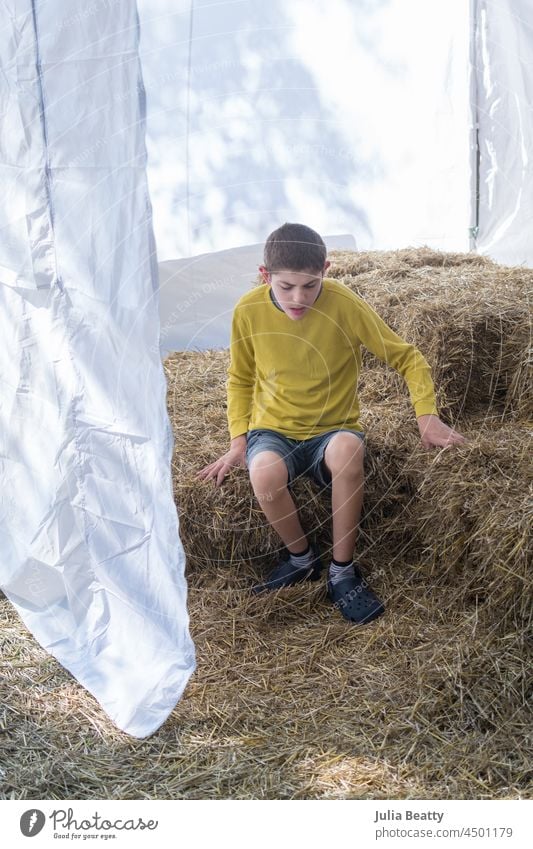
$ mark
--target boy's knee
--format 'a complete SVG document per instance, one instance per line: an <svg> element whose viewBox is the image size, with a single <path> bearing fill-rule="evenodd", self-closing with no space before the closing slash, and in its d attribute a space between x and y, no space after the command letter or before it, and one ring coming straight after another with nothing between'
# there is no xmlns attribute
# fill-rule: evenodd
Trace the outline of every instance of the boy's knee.
<svg viewBox="0 0 533 849"><path fill-rule="evenodd" d="M265 496L270 495L272 498L278 492L286 487L288 482L288 471L285 462L280 455L270 451L262 451L253 458L249 467L249 472L250 478L254 492L259 498L258 493Z"/></svg>
<svg viewBox="0 0 533 849"><path fill-rule="evenodd" d="M340 432L331 439L326 448L324 455L324 461L332 475L340 473L346 473L356 475L363 475L364 453L364 443L359 437L349 433Z"/></svg>

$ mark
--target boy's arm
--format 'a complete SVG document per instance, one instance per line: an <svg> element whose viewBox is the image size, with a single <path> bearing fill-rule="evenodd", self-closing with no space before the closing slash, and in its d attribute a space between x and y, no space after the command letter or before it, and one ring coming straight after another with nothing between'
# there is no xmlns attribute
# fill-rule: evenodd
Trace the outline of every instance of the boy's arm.
<svg viewBox="0 0 533 849"><path fill-rule="evenodd" d="M461 444L467 442L466 438L453 428L451 428L447 425L436 415L423 415L417 417L417 421L423 446L427 449L434 447L450 447L456 444Z"/></svg>
<svg viewBox="0 0 533 849"><path fill-rule="evenodd" d="M232 323L230 345L230 361L226 386L227 390L227 414L229 431L231 440L247 433L250 417L255 379L255 360L251 330L240 310L236 309L233 316Z"/></svg>
<svg viewBox="0 0 533 849"><path fill-rule="evenodd" d="M429 365L420 351L396 334L366 302L358 298L360 305L358 328L358 334L361 342L372 353L397 370L406 381L424 447L447 447L467 441L463 436L440 420L437 409L433 382Z"/></svg>
<svg viewBox="0 0 533 849"><path fill-rule="evenodd" d="M229 450L215 461L199 471L197 477L205 480L214 479L216 486L220 486L231 469L245 466L246 448L246 440L255 379L255 364L251 334L236 309L233 315L230 346L230 365L228 369L227 392L227 414L231 441Z"/></svg>

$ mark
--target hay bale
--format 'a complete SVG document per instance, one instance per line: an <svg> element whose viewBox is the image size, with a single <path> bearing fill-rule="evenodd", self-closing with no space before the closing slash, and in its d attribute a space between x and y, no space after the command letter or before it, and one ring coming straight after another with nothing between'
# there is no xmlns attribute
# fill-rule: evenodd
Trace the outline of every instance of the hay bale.
<svg viewBox="0 0 533 849"><path fill-rule="evenodd" d="M438 586L455 586L457 604L467 604L472 600L490 610L494 621L509 629L524 630L531 629L533 613L531 602L531 529L533 525L533 431L525 425L488 426L484 421L480 426L469 431L470 445L459 452L443 451L436 454L419 485L417 503L413 517L424 546L428 580Z"/></svg>
<svg viewBox="0 0 533 849"><path fill-rule="evenodd" d="M531 371L531 304L533 289L533 270L504 267L477 255L447 254L423 248L386 252L332 252L328 275L339 279L370 303L388 324L402 336L420 348L432 367L440 408L452 421L477 412L514 414L521 418L532 408ZM372 372L363 374L360 387L361 398L370 401L382 400L401 391L401 378L368 354L363 362Z"/></svg>
<svg viewBox="0 0 533 849"><path fill-rule="evenodd" d="M360 251L338 250L327 253L332 264L327 275L338 276L338 270L344 275L355 276L376 270L386 275L400 277L413 269L424 268L452 268L457 266L485 269L498 265L486 257L472 253L442 252L425 246L418 248L409 247L404 249L385 251Z"/></svg>

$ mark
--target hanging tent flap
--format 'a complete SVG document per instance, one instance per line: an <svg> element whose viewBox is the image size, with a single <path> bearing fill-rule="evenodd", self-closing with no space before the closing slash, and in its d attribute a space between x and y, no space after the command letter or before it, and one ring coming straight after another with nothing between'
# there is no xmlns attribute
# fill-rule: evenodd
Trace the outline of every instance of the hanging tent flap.
<svg viewBox="0 0 533 849"><path fill-rule="evenodd" d="M58 0L10 3L2 33L0 165L8 200L1 211L0 280L0 477L1 586L36 639L93 694L120 729L142 738L160 726L181 696L194 667L194 649L188 629L184 559L170 476L172 437L165 403L166 387L158 349L159 326L157 269L146 175L144 94L138 54L139 29L135 2L87 6L80 0L71 0L67 8Z"/></svg>
<svg viewBox="0 0 533 849"><path fill-rule="evenodd" d="M533 159L531 151L531 139L533 135L533 114L531 108L533 97L533 81L531 73L533 58L533 10L530 2L523 0L502 0L498 3L476 0L472 25L474 44L473 58L476 81L476 100L479 141L479 229L476 247L480 253L489 255L499 262L510 265L523 264L533 266L533 251L530 232L533 215Z"/></svg>

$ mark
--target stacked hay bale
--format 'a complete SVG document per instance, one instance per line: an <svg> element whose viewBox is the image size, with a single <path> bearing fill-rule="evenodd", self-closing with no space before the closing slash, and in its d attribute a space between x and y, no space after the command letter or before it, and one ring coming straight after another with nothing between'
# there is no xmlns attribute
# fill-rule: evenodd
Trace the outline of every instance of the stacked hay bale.
<svg viewBox="0 0 533 849"><path fill-rule="evenodd" d="M431 588L447 586L449 607L483 605L504 628L510 622L524 627L531 617L528 569L531 479L531 432L526 419L531 410L531 299L533 271L504 268L479 255L445 254L425 249L369 253L333 252L329 275L338 278L369 302L394 330L421 349L432 367L442 417L469 437L468 445L449 451L423 451L403 379L373 356L365 354L360 386L363 425L367 434L366 494L359 549L364 563L383 565L386 570L419 572ZM166 361L169 384L169 406L175 431L174 482L191 572L230 567L237 583L253 580L274 558L280 544L255 503L245 470L237 470L221 489L194 481L194 472L226 450L228 443L225 409L226 351L175 354ZM301 481L296 489L304 524L326 549L330 541L329 503L311 482ZM442 610L443 599L433 592L434 603Z"/></svg>
<svg viewBox="0 0 533 849"><path fill-rule="evenodd" d="M426 249L367 254L336 253L330 275L339 278L371 304L391 327L422 350L430 364L438 392L440 411L450 417L468 417L478 413L485 418L489 414L524 417L532 408L531 365L531 305L533 274L530 270L503 267L479 255L444 254ZM385 370L374 358L368 357L366 363L372 367L363 378L361 388L371 399L389 401L393 387L404 394L400 378L390 369ZM375 367L381 375L378 381Z"/></svg>

